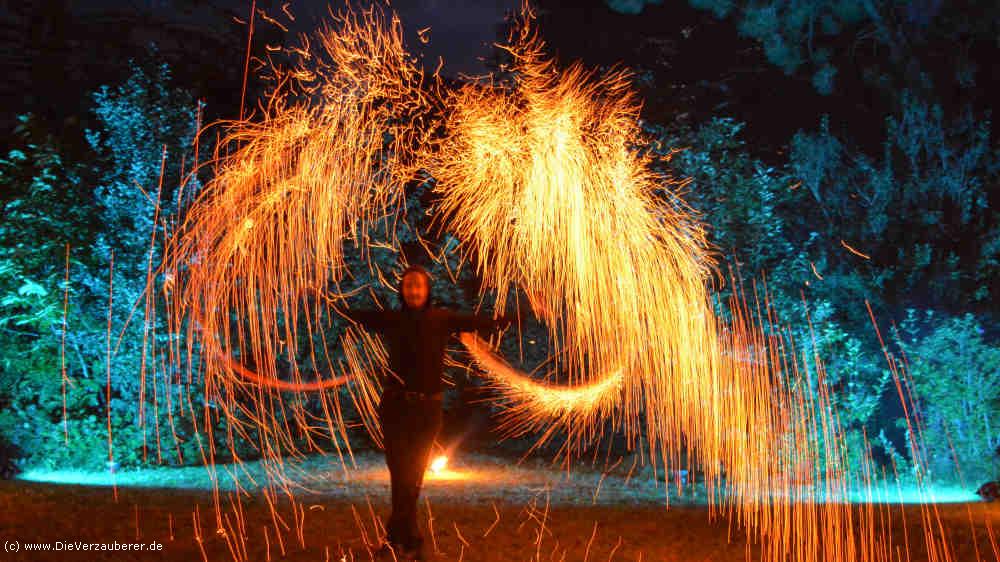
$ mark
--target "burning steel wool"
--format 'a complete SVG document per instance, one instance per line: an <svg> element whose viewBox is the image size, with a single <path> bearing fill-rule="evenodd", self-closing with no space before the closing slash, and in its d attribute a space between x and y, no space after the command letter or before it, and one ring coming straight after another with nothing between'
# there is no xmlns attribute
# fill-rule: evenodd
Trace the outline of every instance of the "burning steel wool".
<svg viewBox="0 0 1000 562"><path fill-rule="evenodd" d="M715 509L760 538L763 560L884 561L908 559L887 549L891 506L856 514L837 501L879 476L873 470L851 475L845 467L846 446L824 386L799 383L823 378L823 368L805 342L794 342L770 322L766 294L741 295L728 304L733 318L724 321L714 315L711 291L714 266L702 225L640 151L639 105L625 72L597 75L576 64L560 69L549 59L526 17L506 47L514 60L506 75L453 88L423 74L404 47L401 21L373 9L343 14L291 52L295 65L270 68L271 95L255 116L222 125L227 133L216 156L214 177L203 190L169 250L163 273L178 281L168 292L172 330L188 334L190 345L171 354L170 361L199 375L212 404L202 413L205 463L215 466L215 442L232 444L235 433L255 443L268 469L262 487L278 521L278 489L297 506L285 458L306 453L294 444L304 439L314 451L332 443L347 471L352 465L343 409L348 400L377 442L379 431L375 410L386 360L380 341L353 329L340 340L346 361L333 363L322 328L349 295L329 291L349 276L344 244L366 249L399 241L370 239L369 224L397 218L405 196L404 185L421 169L434 176L442 227L461 240L487 290L495 292L499 308L510 293L524 294L555 344L554 369L566 374L566 384L552 385L514 369L485 341L466 334L461 341L504 400L502 428L508 435L538 435L538 443L565 438L562 452L569 460L613 427L660 466L700 465ZM929 506L922 523L929 560L952 560L948 541ZM228 508L216 492L216 517L219 530L239 519L240 495L230 496ZM240 559L245 533L228 533L234 558ZM433 461L430 473L446 474L446 456ZM292 359L305 357L315 373L301 373ZM321 419L304 406L319 400ZM277 364L291 364L291 372L279 377ZM391 271L374 273L391 287Z"/></svg>
<svg viewBox="0 0 1000 562"><path fill-rule="evenodd" d="M627 434L634 437L643 418L654 449L678 442L682 431L700 437L705 431L691 429L703 417L698 408L713 401L712 389L717 387L716 337L705 283L710 264L700 225L682 210L659 203L654 193L664 188L662 180L651 173L648 161L631 148L639 136L638 103L630 93L626 74L593 77L576 64L563 72L545 59L541 43L526 35L510 46L514 61L512 86L469 84L447 98L446 137L427 158L438 181L448 229L465 241L486 284L497 291L501 303L513 286L531 295L538 316L548 327L560 351L554 366L568 373L571 390L551 391L493 369L500 386L521 397L509 427L516 432L534 432L563 415L561 426L570 431L567 447L591 440L599 420L616 419Z"/></svg>
<svg viewBox="0 0 1000 562"><path fill-rule="evenodd" d="M274 70L274 90L259 119L220 124L228 133L220 145L214 177L191 210L169 265L184 282L182 298L184 308L174 312L178 322L184 321L201 348L207 391L222 398L223 408L238 407L241 412L226 411L229 423L242 427L241 413L256 427L276 427L271 401L283 402L279 394L258 395L252 406L236 406L231 400L247 385L275 390L307 392L340 386L352 375L351 397L370 416L380 355L377 343L366 340L367 354L348 354L348 365L331 365L324 349L298 347L301 326L321 330L322 301L315 296L338 284L345 272L343 245L346 238L354 239L362 250L370 244L364 224L395 214L402 196L401 175L411 166L409 148L419 130L398 123L402 115L417 119L421 104L420 75L403 49L399 22L385 23L377 12L347 13L296 53L301 66ZM279 382L275 367L279 356L294 357L307 352L317 372L342 374L331 379L305 382L303 374L293 370L290 382ZM269 431L262 433L262 449L280 448L281 436ZM331 404L327 421L330 428L342 427L337 404ZM360 335L348 335L343 348L351 351ZM256 365L256 373L241 366L240 362ZM245 321L233 324L232 314Z"/></svg>

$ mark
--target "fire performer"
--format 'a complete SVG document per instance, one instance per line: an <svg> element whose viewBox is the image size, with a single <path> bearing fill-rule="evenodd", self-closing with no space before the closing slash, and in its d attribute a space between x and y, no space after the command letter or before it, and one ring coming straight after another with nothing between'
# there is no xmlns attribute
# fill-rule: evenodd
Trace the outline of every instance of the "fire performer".
<svg viewBox="0 0 1000 562"><path fill-rule="evenodd" d="M340 311L349 319L367 330L381 335L389 353L389 366L393 374L385 381L379 409L386 458L391 480L391 514L386 523L387 536L379 554L390 560L392 551L403 560L425 560L428 556L417 524L417 503L432 446L442 424L442 374L445 349L450 337L458 333L490 330L507 327L511 321L506 315L495 319L489 316L458 313L432 305L430 292L431 278L426 270L418 266L410 266L403 273L399 289L402 302L397 310L366 310Z"/></svg>

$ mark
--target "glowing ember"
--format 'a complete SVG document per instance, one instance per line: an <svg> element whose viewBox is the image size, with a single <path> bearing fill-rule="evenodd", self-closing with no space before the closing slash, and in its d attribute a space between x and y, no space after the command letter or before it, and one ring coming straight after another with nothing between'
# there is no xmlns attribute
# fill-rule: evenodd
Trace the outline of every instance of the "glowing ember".
<svg viewBox="0 0 1000 562"><path fill-rule="evenodd" d="M341 343L343 359L333 360L322 331L333 315L323 303L342 302L346 295L313 298L348 277L344 243L355 243L363 261L372 246L398 246L398 240L370 240L369 225L399 215L406 182L418 168L432 173L443 228L461 240L487 291L496 292L500 309L507 295L522 291L549 332L556 371L568 375L568 384L556 386L512 369L481 340L466 335L462 341L506 401L503 428L508 435L538 434L540 443L560 437L568 458L618 429L659 467L698 466L711 503L761 540L761 560L885 562L911 558L878 546L892 543L883 519L893 515L886 509L852 514L825 498L844 498L851 489L871 490L879 469L866 459L862 472L850 471L848 446L821 363L809 342L794 342L772 317L767 292L733 296L727 320L716 317L710 289L713 264L701 224L655 172L640 145L639 105L623 72L596 76L577 65L558 70L525 24L508 47L515 61L510 82L471 83L454 90L440 81L431 86L403 47L400 21L374 9L358 14L348 11L298 50L298 65L269 78L277 87L258 117L233 123L217 154L216 172L186 216L158 274L180 281L166 295L171 334L188 333L187 348L176 338L154 358L170 365L177 383L205 385L205 405L179 399L178 413L186 422L203 420L197 445L216 483L216 443L255 442L269 483L264 487L278 529L277 493L295 499L284 459L332 442L346 472L349 462L346 397L377 441L379 431L375 410L385 349L368 335L349 330ZM927 560L950 562L950 547L932 509L921 512ZM474 478L473 471L450 472L443 454L430 462L428 478L441 480ZM905 367L886 355L903 405ZM914 464L921 465L919 423L908 432ZM244 533L225 533L233 552L246 552ZM220 493L214 495L217 528L229 522ZM297 370L304 357L321 378ZM241 498L234 497L233 515L242 523ZM436 104L444 118L438 123L426 109ZM372 259L372 275L392 285ZM180 442L172 417L170 429L179 456ZM279 377L278 360L293 369ZM168 387L165 400L181 395Z"/></svg>
<svg viewBox="0 0 1000 562"><path fill-rule="evenodd" d="M446 469L448 461L449 460L447 456L441 455L434 458L430 464L429 469L432 473L439 474L443 472Z"/></svg>

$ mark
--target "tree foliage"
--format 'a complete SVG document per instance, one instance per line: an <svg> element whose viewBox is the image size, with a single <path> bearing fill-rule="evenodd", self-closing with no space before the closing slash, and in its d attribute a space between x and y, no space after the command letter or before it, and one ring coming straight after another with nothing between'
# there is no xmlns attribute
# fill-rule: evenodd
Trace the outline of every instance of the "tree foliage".
<svg viewBox="0 0 1000 562"><path fill-rule="evenodd" d="M161 385L160 394L180 391L159 380L144 360L152 345L167 346L170 337L159 313L144 320L147 269L157 258L168 221L153 221L159 191L161 217L172 217L178 203L174 194L183 174L174 166L161 167L168 154L176 162L189 161L197 108L189 95L171 87L167 67L146 68L133 64L131 77L119 86L101 88L93 97L94 111L99 127L86 133L93 152L86 162L67 161L57 140L38 132L30 116L22 117L16 133L19 144L0 161L0 181L4 188L4 219L0 232L0 329L5 330L0 400L5 406L0 429L24 454L26 464L97 466L109 458L107 441L96 438L111 432L115 463L134 465L155 449L158 431L174 429L183 443L192 438L191 421L171 420L171 429L159 428L173 412L139 418L140 403L152 396L152 385ZM197 461L192 444L177 448L176 463ZM197 182L188 182L186 189L197 189Z"/></svg>
<svg viewBox="0 0 1000 562"><path fill-rule="evenodd" d="M912 461L898 397L865 304L869 302L881 323L903 318L899 311L909 309L900 336L889 342L891 355L910 357L903 378L912 382L912 395L905 397L923 412L925 458L937 478L955 478L957 468L973 481L986 478L1000 432L993 419L997 406L996 397L968 391L994 384L992 358L999 348L968 312L977 309L988 319L993 311L991 293L998 284L995 253L996 216L987 203L989 185L996 183L997 153L988 145L988 123L945 123L937 110L912 100L902 114L888 118L884 156L871 160L831 134L825 121L817 133L801 133L794 138L787 164L773 168L752 157L741 135L741 123L718 117L696 128L648 126L656 147L685 147L667 162L672 175L689 180L685 199L701 212L723 264L732 265L734 282L742 284L746 299L765 299L774 308L776 324L822 361L832 409L844 428L852 463L866 455L902 465ZM817 365L806 359L803 384L818 385ZM720 304L736 290L729 282L718 290ZM845 240L869 255L866 259L844 247ZM969 244L978 251L970 254L961 244Z"/></svg>
<svg viewBox="0 0 1000 562"><path fill-rule="evenodd" d="M992 41L997 31L997 4L981 0L961 5L932 1L871 0L753 0L691 0L692 6L713 12L719 18L734 17L740 33L759 42L769 60L789 74L804 70L811 73L813 86L822 94L831 94L837 88L838 74L852 74L859 67L864 82L890 96L909 89L932 88L934 80L967 88L975 84L979 65L969 56L970 46L977 41Z"/></svg>
<svg viewBox="0 0 1000 562"><path fill-rule="evenodd" d="M972 314L940 319L931 311L920 313L911 309L894 336L908 367L910 390L915 397L916 419L907 428L919 434L918 444L930 478L953 479L958 474L969 484L976 485L996 474L994 456L1000 444L1000 348L987 342L983 336L983 329Z"/></svg>

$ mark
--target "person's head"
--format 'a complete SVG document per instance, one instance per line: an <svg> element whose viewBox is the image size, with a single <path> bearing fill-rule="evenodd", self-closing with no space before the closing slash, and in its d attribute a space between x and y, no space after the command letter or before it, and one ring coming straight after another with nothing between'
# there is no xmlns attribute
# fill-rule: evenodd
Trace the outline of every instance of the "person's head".
<svg viewBox="0 0 1000 562"><path fill-rule="evenodd" d="M430 277L426 270L419 266L414 265L407 268L402 275L400 285L400 292L404 307L412 309L419 309L423 308L429 304L430 296Z"/></svg>

